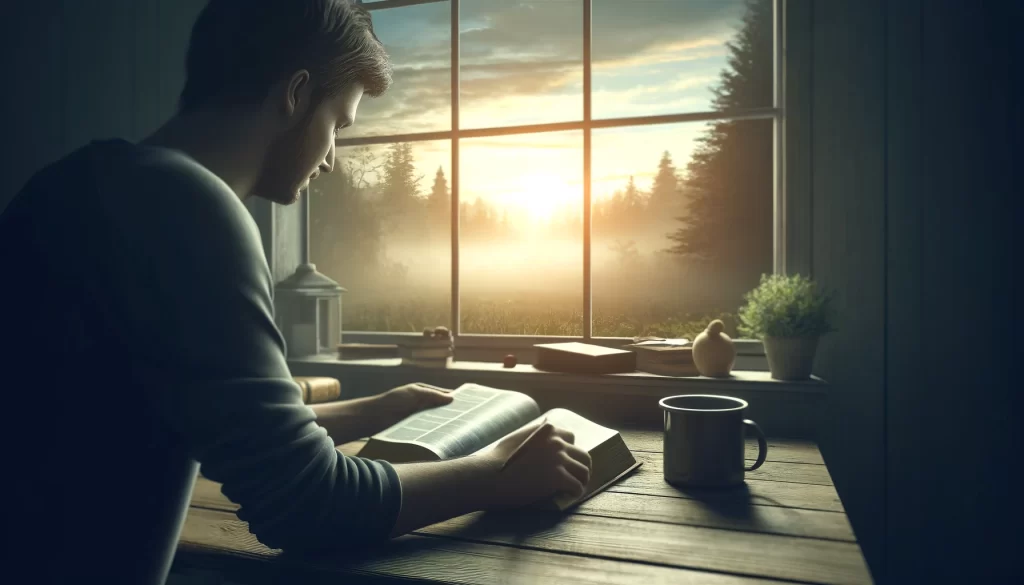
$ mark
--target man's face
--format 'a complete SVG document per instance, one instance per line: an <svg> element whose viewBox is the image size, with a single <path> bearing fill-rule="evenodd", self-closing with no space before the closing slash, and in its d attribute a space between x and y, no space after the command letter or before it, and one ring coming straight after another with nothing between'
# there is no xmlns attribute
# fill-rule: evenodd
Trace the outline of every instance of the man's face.
<svg viewBox="0 0 1024 585"><path fill-rule="evenodd" d="M325 99L315 107L307 110L302 120L273 141L252 194L283 205L289 205L297 201L301 190L307 187L310 181L322 172L332 172L335 162L335 141L338 131L354 123L357 108L363 94L363 86L356 83L345 88L339 95Z"/></svg>

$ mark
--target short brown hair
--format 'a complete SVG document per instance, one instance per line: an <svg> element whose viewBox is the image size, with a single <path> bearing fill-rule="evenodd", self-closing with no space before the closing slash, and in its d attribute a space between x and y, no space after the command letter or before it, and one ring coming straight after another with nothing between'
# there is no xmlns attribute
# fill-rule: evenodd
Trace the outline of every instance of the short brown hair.
<svg viewBox="0 0 1024 585"><path fill-rule="evenodd" d="M334 95L351 82L362 82L366 95L379 96L391 85L392 73L389 57L374 32L369 12L348 0L210 0L197 19L193 27L186 59L186 82L179 101L179 110L185 112L209 105L230 105L261 102L275 82L299 69L308 69L312 75L317 100Z"/></svg>

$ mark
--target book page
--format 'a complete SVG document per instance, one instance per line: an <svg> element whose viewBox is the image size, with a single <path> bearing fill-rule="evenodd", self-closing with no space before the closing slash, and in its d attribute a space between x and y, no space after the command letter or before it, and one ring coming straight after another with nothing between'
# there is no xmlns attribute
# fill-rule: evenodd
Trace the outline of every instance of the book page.
<svg viewBox="0 0 1024 585"><path fill-rule="evenodd" d="M501 390L473 384L464 384L452 393L453 401L447 405L418 412L374 437L383 441L407 442L421 445L434 452L443 460L468 455L516 430L539 415L539 409L535 401L527 395L513 391Z"/></svg>
<svg viewBox="0 0 1024 585"><path fill-rule="evenodd" d="M587 452L591 452L598 446L612 438L618 433L614 430L597 424L571 411L557 408L546 412L547 421L560 428L571 431L574 435L574 444Z"/></svg>
<svg viewBox="0 0 1024 585"><path fill-rule="evenodd" d="M539 415L514 429L510 433L523 426L532 425L544 420L558 428L570 431L574 434L574 444L589 453L618 434L615 430L597 424L569 410L557 408L547 411L543 416ZM484 450L493 449L505 436L497 438L487 445Z"/></svg>

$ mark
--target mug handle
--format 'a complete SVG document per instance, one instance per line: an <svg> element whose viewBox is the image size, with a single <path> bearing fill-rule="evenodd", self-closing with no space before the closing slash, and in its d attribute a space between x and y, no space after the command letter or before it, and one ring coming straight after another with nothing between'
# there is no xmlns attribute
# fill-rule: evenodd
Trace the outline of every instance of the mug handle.
<svg viewBox="0 0 1024 585"><path fill-rule="evenodd" d="M745 471L752 471L758 469L765 461L767 454L768 447L766 438L763 432L760 428L754 421L747 419L742 421L747 428L752 428L756 434L758 442L758 455L757 459L753 465L745 468Z"/></svg>

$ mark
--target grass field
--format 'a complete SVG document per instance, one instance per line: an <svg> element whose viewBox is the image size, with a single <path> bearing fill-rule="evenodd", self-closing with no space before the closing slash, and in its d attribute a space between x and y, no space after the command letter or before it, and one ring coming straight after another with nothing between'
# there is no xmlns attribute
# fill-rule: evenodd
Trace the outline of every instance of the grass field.
<svg viewBox="0 0 1024 585"><path fill-rule="evenodd" d="M580 336L583 332L583 315L580 303L559 302L548 299L532 301L499 301L465 298L461 304L461 332L470 334ZM603 303L594 299L593 334L599 337L631 337L649 335L694 338L713 319L722 319L726 324L726 332L736 338L734 312L693 314L669 303ZM343 302L343 326L346 331L421 332L424 328L450 324L450 309L448 299L419 300L405 299L401 300L356 300Z"/></svg>

